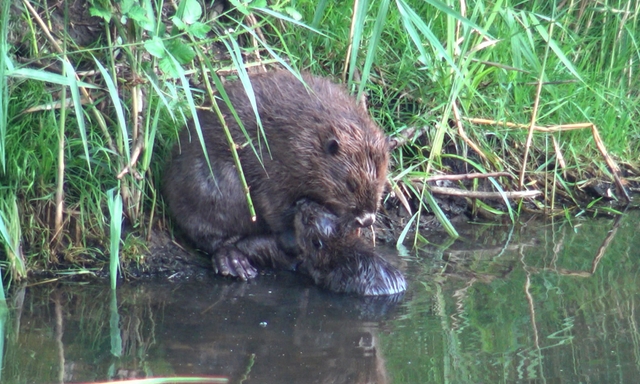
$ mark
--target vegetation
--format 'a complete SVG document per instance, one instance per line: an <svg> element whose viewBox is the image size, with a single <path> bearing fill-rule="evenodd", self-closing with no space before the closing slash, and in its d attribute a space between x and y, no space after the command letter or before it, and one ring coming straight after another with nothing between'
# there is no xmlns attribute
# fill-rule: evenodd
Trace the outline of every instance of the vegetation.
<svg viewBox="0 0 640 384"><path fill-rule="evenodd" d="M454 237L455 233L436 197L453 192L426 183L443 173L491 173L494 177L453 182L457 192L497 192L500 205L468 196L474 214L508 215L513 221L522 210L535 209L570 215L614 209L605 200L626 201L621 185L634 182L640 134L639 59L639 11L632 0L548 2L544 1L486 0L451 2L410 0L337 2L323 1L254 1L204 2L181 0L175 10L170 2L96 0L85 2L2 1L0 36L0 202L0 268L12 279L23 279L29 271L60 266L77 273L103 268L112 254L111 270L115 272L119 261L140 262L140 239L148 239L152 231L167 227L158 185L165 160L178 130L199 105L208 106L223 77L246 79L248 71L268 67L284 67L333 77L346 83L358 98L365 96L370 112L391 136L399 138L390 179L396 198L414 214L409 223L420 223L419 215L433 211ZM509 194L527 190L537 198Z"/></svg>

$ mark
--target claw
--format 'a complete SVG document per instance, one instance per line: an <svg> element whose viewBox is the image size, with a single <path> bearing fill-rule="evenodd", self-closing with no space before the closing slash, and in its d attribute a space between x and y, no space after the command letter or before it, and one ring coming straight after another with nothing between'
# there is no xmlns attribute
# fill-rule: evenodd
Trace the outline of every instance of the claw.
<svg viewBox="0 0 640 384"><path fill-rule="evenodd" d="M251 265L246 255L234 247L226 247L219 250L212 258L213 268L215 272L224 276L230 276L238 278L241 280L246 281L257 276L258 272L256 268Z"/></svg>

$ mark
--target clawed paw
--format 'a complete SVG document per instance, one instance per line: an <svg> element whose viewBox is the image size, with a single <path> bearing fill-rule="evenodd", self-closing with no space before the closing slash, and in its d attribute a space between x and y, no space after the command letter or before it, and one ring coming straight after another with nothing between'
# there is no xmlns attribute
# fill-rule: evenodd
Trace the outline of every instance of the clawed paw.
<svg viewBox="0 0 640 384"><path fill-rule="evenodd" d="M212 258L213 268L215 272L225 276L229 276L236 277L244 281L257 277L258 271L255 267L251 265L247 256L234 247L224 247L217 252Z"/></svg>

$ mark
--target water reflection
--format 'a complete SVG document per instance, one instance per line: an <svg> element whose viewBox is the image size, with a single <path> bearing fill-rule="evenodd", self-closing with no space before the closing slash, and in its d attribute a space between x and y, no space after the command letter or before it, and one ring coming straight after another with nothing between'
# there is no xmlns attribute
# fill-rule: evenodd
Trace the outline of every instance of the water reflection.
<svg viewBox="0 0 640 384"><path fill-rule="evenodd" d="M639 304L638 212L618 219L576 220L569 222L529 223L514 228L495 225L457 226L463 237L451 244L440 234L431 234L418 255L405 258L409 288L406 296L387 299L364 299L324 292L298 276L286 273L262 276L253 283L236 283L213 277L187 283L151 282L123 285L113 297L108 288L94 285L46 285L14 291L10 300L11 310L4 328L6 332L2 383L98 381L177 375L228 378L231 383L563 383L635 382L640 375L640 338L636 308Z"/></svg>
<svg viewBox="0 0 640 384"><path fill-rule="evenodd" d="M426 246L424 264L416 279L426 282L414 291L412 299L404 308L409 312L394 322L394 337L384 339L382 345L387 361L387 368L395 382L408 383L438 382L451 383L500 383L509 382L560 383L589 383L636 382L640 374L640 336L638 332L639 278L638 252L640 237L636 236L639 216L637 211L616 219L580 220L530 224L511 230L485 225L466 230L462 240L446 248Z"/></svg>
<svg viewBox="0 0 640 384"><path fill-rule="evenodd" d="M357 298L325 292L290 274L283 273L276 276L264 276L252 283L238 283L220 279L178 284L160 283L129 284L120 288L114 298L107 287L67 285L28 288L15 295L14 329L11 333L3 376L19 382L60 382L99 381L161 376L228 377L230 382L291 383L359 383L386 382L384 365L377 349L379 333L388 331L384 321L401 297L373 298Z"/></svg>

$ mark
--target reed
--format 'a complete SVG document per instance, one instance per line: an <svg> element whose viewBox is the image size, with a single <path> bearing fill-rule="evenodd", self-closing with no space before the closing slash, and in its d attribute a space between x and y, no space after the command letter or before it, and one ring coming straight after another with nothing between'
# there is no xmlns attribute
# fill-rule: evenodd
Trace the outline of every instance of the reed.
<svg viewBox="0 0 640 384"><path fill-rule="evenodd" d="M453 237L457 234L429 178L442 173L466 174L498 172L502 176L453 180L450 186L463 192L497 192L497 201L461 194L475 213L516 219L524 209L571 215L610 210L584 190L604 180L618 200L626 199L614 182L635 170L640 144L640 108L638 66L640 58L638 9L631 0L617 0L586 7L584 2L515 2L510 0L442 2L436 0L354 1L351 8L328 1L234 3L230 10L203 8L198 1L182 0L169 20L162 13L164 2L115 2L106 0L91 3L94 25L110 32L85 41L58 20L77 18L77 2L65 1L48 10L44 1L2 2L0 42L0 238L4 247L0 268L13 279L23 279L28 270L62 264L70 270L85 271L88 264L100 269L110 262L104 251L119 243L122 265L140 256L122 251L139 247L128 244L148 238L159 217L165 217L158 189L164 163L180 129L199 107L218 108L206 102L218 91L217 103L229 101L221 90L222 77L233 76L246 84L249 68L277 66L325 75L344 81L386 131L403 142L393 153L394 163L390 178L394 192L412 214L412 225L420 225L419 215L435 213ZM539 191L539 197L513 198L511 193ZM122 202L122 216L108 208L119 198ZM127 227L124 238L113 229L121 221Z"/></svg>

